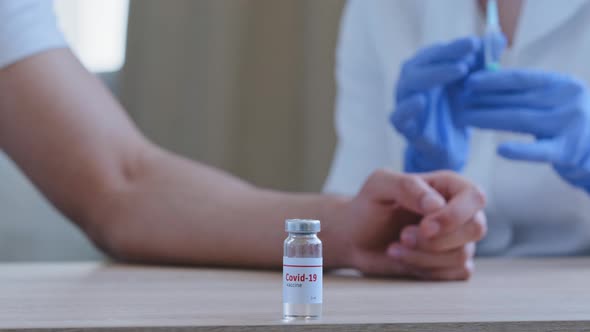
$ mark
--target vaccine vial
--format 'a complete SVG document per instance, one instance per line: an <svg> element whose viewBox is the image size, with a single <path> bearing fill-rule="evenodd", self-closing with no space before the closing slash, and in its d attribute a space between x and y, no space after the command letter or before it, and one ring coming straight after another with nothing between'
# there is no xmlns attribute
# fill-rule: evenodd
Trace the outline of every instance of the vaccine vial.
<svg viewBox="0 0 590 332"><path fill-rule="evenodd" d="M322 311L322 273L323 269L322 252L322 244L317 234L320 230L320 220L288 219L285 223L285 230L289 233L284 243L283 268L283 318L288 319L317 319L321 317Z"/></svg>

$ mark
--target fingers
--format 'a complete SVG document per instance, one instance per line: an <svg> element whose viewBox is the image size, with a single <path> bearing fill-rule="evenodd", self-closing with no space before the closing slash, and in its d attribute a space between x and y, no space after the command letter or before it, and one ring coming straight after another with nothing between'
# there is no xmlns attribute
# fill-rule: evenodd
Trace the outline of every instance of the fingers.
<svg viewBox="0 0 590 332"><path fill-rule="evenodd" d="M353 258L354 262L353 263L355 267L365 275L370 276L398 276L396 277L410 276L410 272L408 267L404 266L399 262L391 257L386 255L384 252L368 251L363 251Z"/></svg>
<svg viewBox="0 0 590 332"><path fill-rule="evenodd" d="M442 194L446 198L450 198L462 191L473 186L473 184L458 174L454 172L446 170L437 171L426 173L418 175L421 177L438 192Z"/></svg>
<svg viewBox="0 0 590 332"><path fill-rule="evenodd" d="M432 238L424 243L419 242L418 247L431 251L445 251L460 247L468 243L474 243L483 239L487 231L487 221L484 213L480 209L470 221L460 226L456 231Z"/></svg>
<svg viewBox="0 0 590 332"><path fill-rule="evenodd" d="M399 101L406 97L409 93L423 91L459 80L466 76L469 71L468 67L465 63L460 62L452 64L444 64L406 67L403 72L398 85L397 90L396 100Z"/></svg>
<svg viewBox="0 0 590 332"><path fill-rule="evenodd" d="M421 236L417 225L407 226L403 229L400 238L401 244L411 249L415 249L430 252L442 252L452 250L463 246L469 243L474 243L483 239L487 231L487 224L485 214L480 210L470 221L459 227L456 231L446 234L427 239Z"/></svg>
<svg viewBox="0 0 590 332"><path fill-rule="evenodd" d="M464 102L467 108L483 109L488 108L530 108L545 111L571 103L587 90L584 82L562 74L530 70L504 70L495 72L487 71L477 72L469 76L464 83L465 91Z"/></svg>
<svg viewBox="0 0 590 332"><path fill-rule="evenodd" d="M514 93L521 92L531 89L536 89L543 88L558 82L563 82L564 76L559 74L551 73L535 70L503 70L499 71L481 71L473 74L466 80L465 85L470 92L477 93L504 92L510 92Z"/></svg>
<svg viewBox="0 0 590 332"><path fill-rule="evenodd" d="M455 40L446 44L437 44L418 51L416 55L405 63L402 68L396 94L396 100L399 102L413 93L419 92L450 83L464 78L468 73L476 61L477 53L482 47L480 38L468 37Z"/></svg>
<svg viewBox="0 0 590 332"><path fill-rule="evenodd" d="M419 226L420 236L429 239L434 237L452 233L473 218L478 212L484 208L486 200L484 194L474 185L454 173L442 171L444 172L435 172L424 176L435 189L448 198L446 206L438 211L426 216Z"/></svg>
<svg viewBox="0 0 590 332"><path fill-rule="evenodd" d="M457 116L458 121L463 125L476 127L484 129L490 129L532 134L538 136L552 136L559 132L563 126L563 121L557 121L563 117L555 113L547 113L545 110L525 108L507 107L505 108L491 108L466 110Z"/></svg>
<svg viewBox="0 0 590 332"><path fill-rule="evenodd" d="M483 194L475 187L465 190L450 200L445 208L424 219L420 224L420 234L426 238L431 238L438 235L444 235L453 232L466 223L479 211L485 207L485 199Z"/></svg>
<svg viewBox="0 0 590 332"><path fill-rule="evenodd" d="M420 50L409 62L414 65L424 65L433 63L450 62L459 60L475 52L481 48L481 40L474 37L464 37L445 44L437 44Z"/></svg>
<svg viewBox="0 0 590 332"><path fill-rule="evenodd" d="M508 108L529 108L541 110L547 112L549 108L554 108L563 104L564 100L572 97L572 93L566 92L564 88L557 88L543 87L543 88L524 90L518 93L506 92L485 92L475 93L467 90L463 97L463 103L466 109L485 109Z"/></svg>
<svg viewBox="0 0 590 332"><path fill-rule="evenodd" d="M423 242L420 238L419 229L418 225L408 225L403 228L401 233L400 236L400 243L409 248L416 248L418 245L418 241Z"/></svg>
<svg viewBox="0 0 590 332"><path fill-rule="evenodd" d="M393 260L397 270L406 275L425 280L438 280L442 281L449 280L467 280L472 274L474 269L473 258L475 251L475 246L472 242L466 245L456 249L441 253L431 253L410 249L398 244L394 244L388 248L388 254Z"/></svg>
<svg viewBox="0 0 590 332"><path fill-rule="evenodd" d="M564 150L566 147L553 140L538 140L537 142L531 143L509 142L501 144L498 148L498 153L502 156L509 159L527 161L557 163L561 160L560 156L560 152Z"/></svg>
<svg viewBox="0 0 590 332"><path fill-rule="evenodd" d="M405 265L419 270L430 269L437 269L459 267L464 265L466 261L467 261L473 257L475 252L475 245L472 243L447 251L434 253L421 250L407 248L397 242L389 247L387 252L389 256Z"/></svg>
<svg viewBox="0 0 590 332"><path fill-rule="evenodd" d="M441 281L447 281L468 280L472 276L474 269L474 265L472 260L466 262L464 266L452 268L444 269L422 270L414 271L413 274L417 277L424 280Z"/></svg>
<svg viewBox="0 0 590 332"><path fill-rule="evenodd" d="M445 199L424 180L420 176L399 173L384 169L373 172L361 190L360 195L370 200L391 203L396 203L405 208L413 212L421 214L429 214L442 208L445 204Z"/></svg>
<svg viewBox="0 0 590 332"><path fill-rule="evenodd" d="M531 70L512 70L508 71L474 73L467 79L465 85L468 92L465 94L464 103L465 108L455 116L457 121L463 125L495 130L500 130L531 134L537 137L552 137L559 134L569 125L580 119L579 108L570 106L579 102L581 96L588 93L584 83L564 75Z"/></svg>
<svg viewBox="0 0 590 332"><path fill-rule="evenodd" d="M393 257L387 254L379 252L365 251L359 253L355 259L355 265L363 274L368 276L393 277L409 277L427 280L437 280L441 281L454 280L466 280L472 275L474 267L473 260L474 246L464 246L466 247L441 255L432 255L432 257L426 257L420 254L417 255L413 252L408 252L404 254L404 258ZM446 264L439 263L444 261Z"/></svg>
<svg viewBox="0 0 590 332"><path fill-rule="evenodd" d="M395 128L407 138L407 139L412 140L419 135L421 129L418 124L418 119L422 118L422 114L424 113L426 105L426 98L421 94L415 94L407 98L397 104L396 109L392 114L390 118L391 122Z"/></svg>

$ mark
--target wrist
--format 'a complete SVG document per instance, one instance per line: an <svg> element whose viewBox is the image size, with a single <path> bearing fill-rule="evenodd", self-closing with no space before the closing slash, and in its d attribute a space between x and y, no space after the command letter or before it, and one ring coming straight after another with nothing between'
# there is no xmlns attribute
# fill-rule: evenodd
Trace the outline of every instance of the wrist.
<svg viewBox="0 0 590 332"><path fill-rule="evenodd" d="M348 221L347 208L352 199L347 197L332 195L326 195L323 203L323 207L321 215L322 229L320 236L323 242L324 266L329 269L346 268L353 267L352 249L353 247L352 242L353 234L351 234L352 228Z"/></svg>

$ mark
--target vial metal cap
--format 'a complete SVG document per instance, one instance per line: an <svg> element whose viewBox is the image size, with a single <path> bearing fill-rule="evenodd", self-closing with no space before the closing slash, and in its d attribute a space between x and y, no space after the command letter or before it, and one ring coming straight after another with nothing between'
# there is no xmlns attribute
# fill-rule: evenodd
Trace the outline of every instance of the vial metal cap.
<svg viewBox="0 0 590 332"><path fill-rule="evenodd" d="M285 231L292 233L316 233L320 231L320 221L311 219L287 219L285 222Z"/></svg>

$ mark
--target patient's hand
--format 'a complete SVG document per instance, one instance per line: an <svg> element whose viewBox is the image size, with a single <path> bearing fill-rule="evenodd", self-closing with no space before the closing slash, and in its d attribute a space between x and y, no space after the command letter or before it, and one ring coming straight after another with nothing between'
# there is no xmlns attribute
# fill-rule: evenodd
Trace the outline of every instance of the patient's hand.
<svg viewBox="0 0 590 332"><path fill-rule="evenodd" d="M486 221L482 210L485 204L485 198L477 187L455 173L446 171L420 174L401 174L386 170L379 170L370 176L357 196L350 201L344 209L343 226L349 235L348 253L351 265L367 275L411 277L430 280L463 280L469 278L473 270L474 243L484 236L486 229Z"/></svg>

